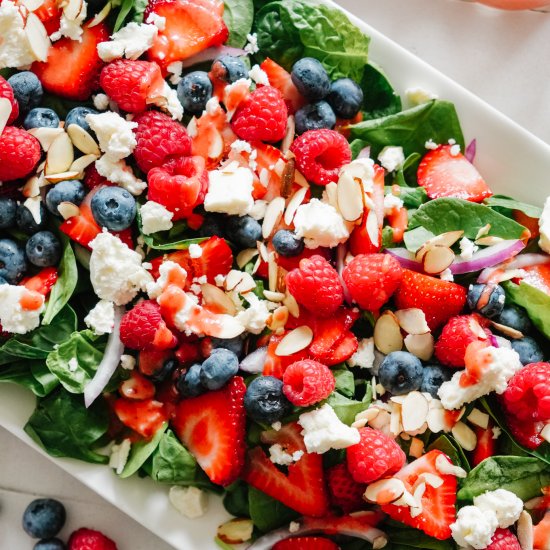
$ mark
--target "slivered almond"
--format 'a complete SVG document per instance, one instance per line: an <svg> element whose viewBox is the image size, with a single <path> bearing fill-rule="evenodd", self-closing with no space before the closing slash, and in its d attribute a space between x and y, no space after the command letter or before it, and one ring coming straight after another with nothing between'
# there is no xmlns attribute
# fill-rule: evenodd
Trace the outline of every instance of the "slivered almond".
<svg viewBox="0 0 550 550"><path fill-rule="evenodd" d="M527 512L523 510L520 515L517 523L516 530L517 535L520 546L522 550L533 550L534 546L533 524L531 515Z"/></svg>
<svg viewBox="0 0 550 550"><path fill-rule="evenodd" d="M435 465L438 472L444 475L453 475L459 478L463 478L467 477L467 472L460 467L453 464L447 457L442 454L439 454L436 459Z"/></svg>
<svg viewBox="0 0 550 550"><path fill-rule="evenodd" d="M540 433L540 435L545 441L550 442L550 423L547 423L544 427Z"/></svg>
<svg viewBox="0 0 550 550"><path fill-rule="evenodd" d="M379 233L378 218L376 213L374 210L370 210L367 215L366 230L373 245L374 246L378 246L379 242Z"/></svg>
<svg viewBox="0 0 550 550"><path fill-rule="evenodd" d="M519 339L524 337L523 333L513 328L491 321L491 325L501 332L505 335L513 339Z"/></svg>
<svg viewBox="0 0 550 550"><path fill-rule="evenodd" d="M309 187L309 184L306 178L297 170L295 170L294 177L294 182L299 185L303 187Z"/></svg>
<svg viewBox="0 0 550 550"><path fill-rule="evenodd" d="M44 2L44 0L25 0L21 3L27 8L27 10L31 12L34 11L40 7Z"/></svg>
<svg viewBox="0 0 550 550"><path fill-rule="evenodd" d="M434 245L439 245L443 246L450 247L454 244L463 236L464 232L463 230L457 230L443 233L432 238L427 241L427 244Z"/></svg>
<svg viewBox="0 0 550 550"><path fill-rule="evenodd" d="M276 292L268 290L264 290L263 293L265 298L270 301L273 302L277 302L275 303L282 302L285 298L285 293L281 292Z"/></svg>
<svg viewBox="0 0 550 550"><path fill-rule="evenodd" d="M472 332L479 338L484 340L487 339L487 335L479 323L476 319L472 317L469 321L469 327Z"/></svg>
<svg viewBox="0 0 550 550"><path fill-rule="evenodd" d="M224 282L224 286L225 290L230 291L234 289L241 281L244 275L244 272L236 270L231 270L227 275Z"/></svg>
<svg viewBox="0 0 550 550"><path fill-rule="evenodd" d="M408 432L412 432L421 428L421 427L426 421L429 409L429 404L425 397L418 391L411 391L406 397L402 405L402 422L404 431Z"/></svg>
<svg viewBox="0 0 550 550"><path fill-rule="evenodd" d="M450 267L455 258L454 252L448 247L440 245L435 245L428 248L422 259L423 268L426 274L438 274Z"/></svg>
<svg viewBox="0 0 550 550"><path fill-rule="evenodd" d="M428 413L426 421L427 421L429 429L434 433L438 433L442 431L447 432L451 430L452 426L449 426L447 421L446 412L443 408L431 408Z"/></svg>
<svg viewBox="0 0 550 550"><path fill-rule="evenodd" d="M27 198L32 197L38 196L40 193L40 179L36 176L32 176L25 184L21 190L23 195Z"/></svg>
<svg viewBox="0 0 550 550"><path fill-rule="evenodd" d="M95 15L95 16L90 22L88 25L88 29L96 26L107 18L111 10L112 5L109 1L99 13Z"/></svg>
<svg viewBox="0 0 550 550"><path fill-rule="evenodd" d="M389 412L385 410L380 410L378 415L370 421L369 420L369 425L373 428L383 432L384 433L389 433L389 431L391 420L391 416Z"/></svg>
<svg viewBox="0 0 550 550"><path fill-rule="evenodd" d="M82 0L68 0L65 4L64 9L63 7L63 12L66 18L73 21L76 20L82 8L82 4L83 4Z"/></svg>
<svg viewBox="0 0 550 550"><path fill-rule="evenodd" d="M483 429L487 429L489 424L489 420L490 418L488 414L484 413L478 409L474 408L467 417L467 420L471 423Z"/></svg>
<svg viewBox="0 0 550 550"><path fill-rule="evenodd" d="M421 335L430 332L430 329L426 321L425 313L420 308L410 308L396 311L395 314L399 324L402 329L409 334L416 335Z"/></svg>
<svg viewBox="0 0 550 550"><path fill-rule="evenodd" d="M87 167L97 160L96 156L92 154L88 154L80 157L74 160L69 169L69 171L74 171L78 172L84 176L84 172Z"/></svg>
<svg viewBox="0 0 550 550"><path fill-rule="evenodd" d="M197 127L197 120L195 116L193 116L189 122L186 129L187 129L188 135L192 138L196 137L198 132Z"/></svg>
<svg viewBox="0 0 550 550"><path fill-rule="evenodd" d="M281 150L285 155L289 150L291 145L294 140L295 132L295 119L293 115L290 115L287 120L286 130L285 135L282 141L281 146Z"/></svg>
<svg viewBox="0 0 550 550"><path fill-rule="evenodd" d="M78 206L70 202L63 201L58 205L57 209L61 216L66 220L72 217L80 214L80 210Z"/></svg>
<svg viewBox="0 0 550 550"><path fill-rule="evenodd" d="M66 129L67 132L74 146L83 153L87 155L90 154L99 157L101 154L100 148L90 133L77 124L70 124Z"/></svg>
<svg viewBox="0 0 550 550"><path fill-rule="evenodd" d="M227 294L223 290L216 286L208 283L201 284L201 290L203 301L206 305L216 306L222 313L226 313L230 315L235 315L237 312L235 304Z"/></svg>
<svg viewBox="0 0 550 550"><path fill-rule="evenodd" d="M271 235L281 219L285 206L285 199L282 197L276 197L267 206L262 226L262 235L264 239L268 239Z"/></svg>
<svg viewBox="0 0 550 550"><path fill-rule="evenodd" d="M414 498L418 505L418 507L421 507L421 501L426 489L426 484L423 480L419 483L415 483L415 488L413 494Z"/></svg>
<svg viewBox="0 0 550 550"><path fill-rule="evenodd" d="M268 252L267 248L263 242L258 241L257 244L259 253L261 258L264 262L268 262Z"/></svg>
<svg viewBox="0 0 550 550"><path fill-rule="evenodd" d="M405 490L403 494L400 498L393 502L393 504L397 506L401 506L414 507L417 503L414 497L409 491Z"/></svg>
<svg viewBox="0 0 550 550"><path fill-rule="evenodd" d="M308 347L313 339L313 332L309 326L304 325L299 327L298 327L285 335L276 348L275 353L278 356L289 356Z"/></svg>
<svg viewBox="0 0 550 550"><path fill-rule="evenodd" d="M403 431L402 418L401 414L402 410L401 405L395 403L392 408L390 415L390 427L389 425L390 432L395 438Z"/></svg>
<svg viewBox="0 0 550 550"><path fill-rule="evenodd" d="M220 316L221 317L219 325L220 331L216 336L220 338L227 339L233 338L240 335L244 332L245 328L236 318L230 315L225 314Z"/></svg>
<svg viewBox="0 0 550 550"><path fill-rule="evenodd" d="M474 241L476 245L486 246L490 246L503 242L505 239L495 236L487 236L477 239Z"/></svg>
<svg viewBox="0 0 550 550"><path fill-rule="evenodd" d="M242 272L243 276L238 284L234 288L235 291L241 294L244 294L256 288L256 282L250 274L246 272Z"/></svg>
<svg viewBox="0 0 550 550"><path fill-rule="evenodd" d="M288 320L289 316L289 312L286 306L282 305L273 311L270 321L267 324L269 329L275 332L276 331L283 328L286 324Z"/></svg>
<svg viewBox="0 0 550 550"><path fill-rule="evenodd" d="M236 261L239 268L241 269L252 260L255 256L259 254L259 250L252 248L248 248L250 249L245 249L240 252L237 256Z"/></svg>
<svg viewBox="0 0 550 550"><path fill-rule="evenodd" d="M279 266L277 266L277 275L276 288L273 290L280 293L282 293L286 292L286 276L289 272L287 270ZM269 289L272 290L274 289Z"/></svg>
<svg viewBox="0 0 550 550"><path fill-rule="evenodd" d="M281 176L281 190L280 192L282 197L287 198L291 195L294 182L295 159L292 155L292 157L288 159L284 166Z"/></svg>
<svg viewBox="0 0 550 550"><path fill-rule="evenodd" d="M418 476L417 481L418 482L420 481L425 483L425 484L437 489L443 484L443 480L440 476L427 472L426 473L422 473Z"/></svg>
<svg viewBox="0 0 550 550"><path fill-rule="evenodd" d="M361 185L352 176L345 171L343 171L339 179L337 187L337 194L338 208L344 219L348 221L352 222L360 218L363 213L363 191Z"/></svg>
<svg viewBox="0 0 550 550"><path fill-rule="evenodd" d="M81 179L84 175L80 172L76 171L68 171L64 172L56 173L52 174L44 175L45 180L46 180L50 183L56 183L67 180L77 179Z"/></svg>
<svg viewBox="0 0 550 550"><path fill-rule="evenodd" d="M431 246L425 243L416 251L415 256L415 260L420 263L422 263L425 255L431 247Z"/></svg>
<svg viewBox="0 0 550 550"><path fill-rule="evenodd" d="M451 431L453 436L458 443L464 450L468 451L472 451L476 448L477 438L474 432L467 425L462 422L457 422L453 427Z"/></svg>
<svg viewBox="0 0 550 550"><path fill-rule="evenodd" d="M283 301L283 304L288 308L289 312L293 317L298 318L300 314L299 306L293 295L291 294L287 291L285 297Z"/></svg>
<svg viewBox="0 0 550 550"><path fill-rule="evenodd" d="M296 191L289 201L284 214L284 220L285 224L290 225L292 224L295 215L298 208L302 203L307 193L308 189L307 187L302 187Z"/></svg>
<svg viewBox="0 0 550 550"><path fill-rule="evenodd" d="M53 142L59 135L64 133L63 128L51 128L42 127L38 128L33 128L27 131L36 138L39 142L44 152L48 152L50 147Z"/></svg>
<svg viewBox="0 0 550 550"><path fill-rule="evenodd" d="M42 220L41 219L40 205L42 201L40 196L36 196L34 197L30 197L25 200L23 204L31 213L34 220L36 224L40 224Z"/></svg>
<svg viewBox="0 0 550 550"><path fill-rule="evenodd" d="M396 403L400 405L402 405L406 398L405 394L401 396L392 396L390 399L391 402Z"/></svg>
<svg viewBox="0 0 550 550"><path fill-rule="evenodd" d="M338 211L338 187L335 182L331 182L325 186L326 199L328 203L332 206Z"/></svg>
<svg viewBox="0 0 550 550"><path fill-rule="evenodd" d="M484 236L488 234L491 228L491 224L486 224L486 225L480 228L477 233L475 237L475 240L477 240Z"/></svg>
<svg viewBox="0 0 550 550"><path fill-rule="evenodd" d="M380 505L388 504L402 497L406 489L404 484L401 480L394 478L389 478L383 479L370 484L365 491L364 495L363 495L366 500Z"/></svg>
<svg viewBox="0 0 550 550"><path fill-rule="evenodd" d="M45 171L46 175L63 173L69 169L74 159L74 152L73 145L67 133L63 132L56 137L51 144L47 153Z"/></svg>
<svg viewBox="0 0 550 550"><path fill-rule="evenodd" d="M237 518L229 521L219 526L217 532L218 539L227 544L240 544L249 541L252 536L254 526L251 519Z"/></svg>
<svg viewBox="0 0 550 550"><path fill-rule="evenodd" d="M12 110L11 102L6 98L0 98L0 135L2 134L7 124L7 122L10 117Z"/></svg>
<svg viewBox="0 0 550 550"><path fill-rule="evenodd" d="M393 312L386 310L380 317L376 323L374 330L374 342L377 349L381 352L385 354L395 351L400 351L403 346L403 339L397 318Z"/></svg>
<svg viewBox="0 0 550 550"><path fill-rule="evenodd" d="M223 154L224 144L223 138L221 134L218 130L212 129L211 134L210 144L208 150L208 157L212 159L217 159Z"/></svg>
<svg viewBox="0 0 550 550"><path fill-rule="evenodd" d="M425 334L409 334L405 337L404 342L406 349L415 356L424 361L428 361L433 356L434 350L434 337L430 332Z"/></svg>
<svg viewBox="0 0 550 550"><path fill-rule="evenodd" d="M31 50L37 60L44 62L47 60L49 49L51 45L51 42L45 27L39 18L34 13L30 13L27 17L24 31L28 41Z"/></svg>
<svg viewBox="0 0 550 550"><path fill-rule="evenodd" d="M422 455L424 451L424 442L420 439L413 437L410 444L409 451L408 455L416 458L420 458Z"/></svg>
<svg viewBox="0 0 550 550"><path fill-rule="evenodd" d="M277 265L274 252L270 252L268 256L268 289L274 291L278 291L277 285L278 281L278 265Z"/></svg>

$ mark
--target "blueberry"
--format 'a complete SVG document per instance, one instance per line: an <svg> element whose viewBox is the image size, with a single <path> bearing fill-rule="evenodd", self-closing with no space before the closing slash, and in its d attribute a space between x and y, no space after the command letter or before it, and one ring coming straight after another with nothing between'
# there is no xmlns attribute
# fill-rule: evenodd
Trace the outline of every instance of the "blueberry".
<svg viewBox="0 0 550 550"><path fill-rule="evenodd" d="M59 128L60 120L56 112L51 109L38 107L31 110L26 116L23 123L23 127L27 130L43 127L48 128Z"/></svg>
<svg viewBox="0 0 550 550"><path fill-rule="evenodd" d="M86 116L89 114L100 114L97 110L87 107L75 107L67 113L65 120L65 128L68 128L71 124L75 124L79 126L85 130L90 134L95 135L93 131L86 120Z"/></svg>
<svg viewBox="0 0 550 550"><path fill-rule="evenodd" d="M223 55L214 60L211 70L213 75L223 81L229 83L233 83L240 79L244 79L248 78L248 70L242 58L228 55Z"/></svg>
<svg viewBox="0 0 550 550"><path fill-rule="evenodd" d="M92 214L99 225L113 231L120 231L130 227L136 215L136 202L133 196L129 192L122 188L114 186L101 188L93 197L91 203Z"/></svg>
<svg viewBox="0 0 550 550"><path fill-rule="evenodd" d="M238 372L239 366L239 361L237 355L228 349L220 348L215 348L210 355L203 363L200 373L200 379L203 386L209 390L217 390L221 388Z"/></svg>
<svg viewBox="0 0 550 550"><path fill-rule="evenodd" d="M291 405L283 393L283 382L272 376L259 376L252 381L247 388L244 400L244 405L247 413L251 419L261 423L271 424L280 420L291 410Z"/></svg>
<svg viewBox="0 0 550 550"><path fill-rule="evenodd" d="M27 258L33 265L40 267L48 267L57 265L61 256L61 245L60 241L56 235L49 231L40 231L30 237L26 244L25 250Z"/></svg>
<svg viewBox="0 0 550 550"><path fill-rule="evenodd" d="M525 334L531 330L532 324L526 312L523 308L513 305L505 306L499 316L494 319L497 323L517 330Z"/></svg>
<svg viewBox="0 0 550 550"><path fill-rule="evenodd" d="M13 75L7 80L13 89L15 98L17 99L21 113L25 113L41 104L43 94L43 90L41 82L35 74L29 71L23 71Z"/></svg>
<svg viewBox="0 0 550 550"><path fill-rule="evenodd" d="M345 119L351 119L355 117L360 110L363 103L363 92L361 88L356 82L349 78L342 78L332 82L329 94L326 99L331 106L336 116Z"/></svg>
<svg viewBox="0 0 550 550"><path fill-rule="evenodd" d="M16 220L16 214L17 206L16 202L12 199L7 197L0 197L0 229L8 229L15 226Z"/></svg>
<svg viewBox="0 0 550 550"><path fill-rule="evenodd" d="M152 381L157 382L161 382L168 378L176 368L178 366L178 362L173 359L167 359L162 365L160 369L159 369L150 377Z"/></svg>
<svg viewBox="0 0 550 550"><path fill-rule="evenodd" d="M430 365L423 368L423 376L420 391L429 393L433 398L438 398L437 392L440 386L451 378L450 370L437 365Z"/></svg>
<svg viewBox="0 0 550 550"><path fill-rule="evenodd" d="M25 255L24 249L14 241L10 239L4 238L0 240L0 276L10 284L15 284L19 282L28 268L27 261Z"/></svg>
<svg viewBox="0 0 550 550"><path fill-rule="evenodd" d="M402 351L396 351L388 354L380 365L379 374L380 382L384 388L394 395L401 395L419 389L422 383L423 377L423 367L421 361L415 356L410 353Z"/></svg>
<svg viewBox="0 0 550 550"><path fill-rule="evenodd" d="M540 362L544 360L544 354L542 349L540 346L532 337L527 336L520 339L515 339L511 341L512 349L518 353L520 358L520 362L524 365L537 362Z"/></svg>
<svg viewBox="0 0 550 550"><path fill-rule="evenodd" d="M46 498L42 499L37 499L31 502L27 507L23 515L23 528L28 535L34 538L41 539L45 539L55 537L63 527L66 519L66 512L62 503L53 499Z"/></svg>
<svg viewBox="0 0 550 550"><path fill-rule="evenodd" d="M238 357L242 356L243 351L244 343L243 339L239 336L233 338L225 339L213 337L211 339L211 344L213 349L217 349L222 348L229 350L234 353Z"/></svg>
<svg viewBox="0 0 550 550"><path fill-rule="evenodd" d="M0 285L7 284L8 284L8 283L5 278L0 276Z"/></svg>
<svg viewBox="0 0 550 550"><path fill-rule="evenodd" d="M487 285L483 284L471 284L468 290L467 299L468 306L472 311L476 311L489 318L494 318L500 315L504 307L505 301L505 293L503 288L499 285L491 285L491 288L487 288ZM482 298L483 305L480 307L480 298ZM487 298L487 293L489 294Z"/></svg>
<svg viewBox="0 0 550 550"><path fill-rule="evenodd" d="M83 184L77 180L66 180L58 183L49 190L46 196L46 206L51 213L58 217L62 217L58 210L58 207L61 202L69 202L79 206L86 195L86 191Z"/></svg>
<svg viewBox="0 0 550 550"><path fill-rule="evenodd" d="M49 539L44 539L37 542L33 548L33 550L66 550L66 546L60 539L56 538L47 538Z"/></svg>
<svg viewBox="0 0 550 550"><path fill-rule="evenodd" d="M231 241L241 248L255 248L257 245L257 241L262 240L262 228L258 221L247 215L243 216L229 216L227 223L227 233Z"/></svg>
<svg viewBox="0 0 550 550"><path fill-rule="evenodd" d="M296 133L300 135L309 130L332 129L336 123L336 117L330 105L324 100L304 106L295 113L295 121Z"/></svg>
<svg viewBox="0 0 550 550"><path fill-rule="evenodd" d="M207 73L203 71L194 71L184 76L177 86L177 96L185 111L192 114L199 114L204 110L208 101L212 96L213 87Z"/></svg>
<svg viewBox="0 0 550 550"><path fill-rule="evenodd" d="M40 223L37 223L33 216L32 212L23 204L18 205L16 213L16 223L18 228L25 233L31 235L45 228L46 226L46 209L41 201L39 208Z"/></svg>
<svg viewBox="0 0 550 550"><path fill-rule="evenodd" d="M204 393L205 389L202 385L200 375L202 368L201 364L194 364L184 373L179 377L176 383L176 387L179 393L180 393L184 396L190 397L194 397Z"/></svg>
<svg viewBox="0 0 550 550"><path fill-rule="evenodd" d="M204 221L198 231L199 237L205 237L218 236L223 237L225 233L223 227L224 221L220 215L214 214L209 214L205 216Z"/></svg>
<svg viewBox="0 0 550 550"><path fill-rule="evenodd" d="M293 231L283 229L276 232L272 239L272 244L276 252L281 256L288 257L299 255L304 249L304 243L303 239L298 238Z"/></svg>
<svg viewBox="0 0 550 550"><path fill-rule="evenodd" d="M325 98L329 93L331 84L329 77L324 67L317 59L307 57L299 60L292 66L291 77L293 82L303 96L310 100L315 101Z"/></svg>

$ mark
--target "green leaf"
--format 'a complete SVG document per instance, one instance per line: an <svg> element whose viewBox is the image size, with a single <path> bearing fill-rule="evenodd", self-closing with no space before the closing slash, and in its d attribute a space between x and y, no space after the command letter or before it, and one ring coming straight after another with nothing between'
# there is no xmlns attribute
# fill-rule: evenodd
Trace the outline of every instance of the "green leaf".
<svg viewBox="0 0 550 550"><path fill-rule="evenodd" d="M519 210L528 216L539 219L542 213L542 208L525 203L523 203L507 197L497 195L484 200L484 204L490 207L499 207L514 210Z"/></svg>
<svg viewBox="0 0 550 550"><path fill-rule="evenodd" d="M364 68L363 76L360 83L364 96L362 108L364 119L374 119L390 115L401 111L402 107L401 98L395 91L381 68L370 61Z"/></svg>
<svg viewBox="0 0 550 550"><path fill-rule="evenodd" d="M132 21L139 23L143 23L145 9L146 9L150 0L135 0L131 16Z"/></svg>
<svg viewBox="0 0 550 550"><path fill-rule="evenodd" d="M418 208L428 200L427 193L423 187L400 187L400 193L399 197L403 202L406 207L414 209ZM391 192L391 187L387 186L386 188L386 192Z"/></svg>
<svg viewBox="0 0 550 550"><path fill-rule="evenodd" d="M439 100L435 100L401 112L384 117L365 121L351 126L351 139L361 139L371 146L371 158L376 158L384 146L397 145L402 146L406 157L414 153L425 155L425 143L430 139L437 143L447 143L449 139L454 139L464 150L464 140L461 128L454 105L450 102Z"/></svg>
<svg viewBox="0 0 550 550"><path fill-rule="evenodd" d="M354 377L352 372L346 369L337 369L332 371L335 378L336 382L335 390L346 397L351 398L355 395L355 386Z"/></svg>
<svg viewBox="0 0 550 550"><path fill-rule="evenodd" d="M359 401L348 398L336 391L331 394L325 402L331 406L338 417L343 423L350 425L354 422L356 414L367 408L372 399L372 389L369 384L368 386L363 400Z"/></svg>
<svg viewBox="0 0 550 550"><path fill-rule="evenodd" d="M107 338L97 336L92 330L84 330L80 332L75 332L48 355L46 362L47 367L59 380L65 389L71 393L83 393L85 387L93 378L102 359Z"/></svg>
<svg viewBox="0 0 550 550"><path fill-rule="evenodd" d="M412 252L416 252L425 242L435 236L432 232L425 229L424 227L420 226L405 232L404 235L404 242L405 246L408 250Z"/></svg>
<svg viewBox="0 0 550 550"><path fill-rule="evenodd" d="M448 550L456 548L455 544L451 541L447 540L438 540L431 537L414 528L408 527L396 521L391 520L387 520L379 527L389 534L390 540L389 544L385 548L392 550L408 550L412 548L427 550Z"/></svg>
<svg viewBox="0 0 550 550"><path fill-rule="evenodd" d="M444 435L442 435L432 442L428 448L428 451L436 449L445 453L451 460L455 464L461 467L467 471L471 469L468 461L459 445L452 442L450 438Z"/></svg>
<svg viewBox="0 0 550 550"><path fill-rule="evenodd" d="M550 296L538 289L524 282L517 285L507 280L503 285L505 289L507 299L516 304L526 309L528 315L533 323L546 338L550 339Z"/></svg>
<svg viewBox="0 0 550 550"><path fill-rule="evenodd" d="M402 194L405 188L411 192L415 191L422 194L417 199L423 199L419 202L414 202L411 204L404 204L413 208L416 208L427 200L427 193L423 187L418 187L417 184L416 174L418 166L422 157L420 153L416 152L408 155L403 164L396 172L396 183L404 189L401 190ZM415 188L413 189L409 189L409 184Z"/></svg>
<svg viewBox="0 0 550 550"><path fill-rule="evenodd" d="M117 32L124 24L132 9L134 5L135 0L122 0L121 6L113 28L113 32Z"/></svg>
<svg viewBox="0 0 550 550"><path fill-rule="evenodd" d="M128 459L120 475L121 478L125 478L129 477L139 470L139 469L157 448L167 429L168 423L165 421L150 440L141 440L132 444Z"/></svg>
<svg viewBox="0 0 550 550"><path fill-rule="evenodd" d="M525 501L541 494L540 490L550 484L550 466L537 458L509 456L495 456L484 460L469 473L457 495L459 500L470 500L483 493L501 488L512 492Z"/></svg>
<svg viewBox="0 0 550 550"><path fill-rule="evenodd" d="M50 324L53 319L62 309L68 302L75 290L78 277L78 271L75 256L69 240L65 235L61 235L64 250L58 269L58 278L52 289L43 317L42 324L46 325Z"/></svg>
<svg viewBox="0 0 550 550"><path fill-rule="evenodd" d="M261 531L266 532L282 526L299 517L298 513L254 487L250 486L248 492L248 500L250 516L255 526Z"/></svg>
<svg viewBox="0 0 550 550"><path fill-rule="evenodd" d="M59 383L58 379L48 370L43 360L23 360L10 363L0 368L0 382L11 382L16 383L31 390L36 396L43 397L50 393Z"/></svg>
<svg viewBox="0 0 550 550"><path fill-rule="evenodd" d="M247 43L247 35L251 33L254 16L254 5L252 0L224 0L225 7L223 17L229 31L229 37L226 43L229 46L241 48Z"/></svg>
<svg viewBox="0 0 550 550"><path fill-rule="evenodd" d="M243 482L237 482L226 488L226 493L223 499L223 504L228 513L237 517L250 517L248 495L248 485Z"/></svg>
<svg viewBox="0 0 550 550"><path fill-rule="evenodd" d="M59 389L45 398L39 400L36 408L24 428L28 435L51 455L57 457L71 457L94 463L106 463L108 458L93 451L100 445L100 439L106 434L109 423L108 409L104 400L98 398L90 408L85 407L82 397L71 394Z"/></svg>

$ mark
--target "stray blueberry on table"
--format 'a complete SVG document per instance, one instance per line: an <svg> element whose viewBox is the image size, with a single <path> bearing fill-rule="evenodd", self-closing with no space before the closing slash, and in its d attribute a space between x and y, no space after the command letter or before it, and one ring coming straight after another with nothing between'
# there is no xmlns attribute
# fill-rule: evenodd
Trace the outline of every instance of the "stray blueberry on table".
<svg viewBox="0 0 550 550"><path fill-rule="evenodd" d="M43 96L43 90L41 82L33 72L28 71L25 71L14 74L7 80L13 90L14 96L19 105L20 112L25 113L41 104Z"/></svg>
<svg viewBox="0 0 550 550"><path fill-rule="evenodd" d="M99 225L113 231L121 231L130 227L136 215L137 208L135 199L129 192L122 188L114 186L101 188L93 197L91 203L91 207L94 218Z"/></svg>
<svg viewBox="0 0 550 550"><path fill-rule="evenodd" d="M27 263L24 250L21 246L11 239L4 238L0 240L0 276L10 284L16 284L20 281L27 269Z"/></svg>
<svg viewBox="0 0 550 550"><path fill-rule="evenodd" d="M48 498L43 498L32 501L24 511L22 524L25 531L29 536L39 539L48 539L56 536L65 524L66 516L65 508L62 503L54 499Z"/></svg>
<svg viewBox="0 0 550 550"><path fill-rule="evenodd" d="M419 389L422 383L423 377L423 367L421 361L411 353L402 351L396 351L388 354L381 363L378 374L380 382L384 388L394 395L401 395Z"/></svg>
<svg viewBox="0 0 550 550"><path fill-rule="evenodd" d="M239 361L237 355L228 349L222 348L215 348L210 355L203 363L200 373L200 378L202 386L209 390L216 390L220 389L238 372L239 366Z"/></svg>
<svg viewBox="0 0 550 550"><path fill-rule="evenodd" d="M23 204L18 205L16 213L16 224L19 229L26 234L31 235L41 230L46 228L46 209L43 203L40 201L39 210L39 215L40 223L37 223L33 216L32 212Z"/></svg>
<svg viewBox="0 0 550 550"><path fill-rule="evenodd" d="M12 199L7 197L0 197L0 229L8 229L14 226L16 222L16 214L17 206L16 202Z"/></svg>
<svg viewBox="0 0 550 550"><path fill-rule="evenodd" d="M33 548L33 550L66 550L66 545L60 539L56 538L50 538L48 539L44 539L37 542Z"/></svg>
<svg viewBox="0 0 550 550"><path fill-rule="evenodd" d="M40 267L48 267L57 265L61 256L61 245L60 241L56 235L49 231L40 231L30 237L26 244L25 250L27 258L33 265Z"/></svg>
<svg viewBox="0 0 550 550"><path fill-rule="evenodd" d="M75 124L79 126L86 131L92 135L95 135L93 131L90 126L86 120L86 116L90 114L99 114L98 111L89 107L75 107L67 113L65 120L65 128L68 128L71 124Z"/></svg>
<svg viewBox="0 0 550 550"><path fill-rule="evenodd" d="M364 97L362 89L356 82L349 78L342 78L335 81L331 84L329 95L327 96L326 100L331 106L336 116L345 119L351 119L355 117L361 109Z"/></svg>
<svg viewBox="0 0 550 550"><path fill-rule="evenodd" d="M63 202L68 202L77 205L77 206L81 204L86 194L86 191L83 184L77 180L66 180L56 184L56 185L49 190L46 196L46 206L51 213L58 217L62 217L57 207Z"/></svg>
<svg viewBox="0 0 550 550"><path fill-rule="evenodd" d="M204 110L208 101L212 96L213 87L207 73L203 71L193 71L182 78L177 87L177 96L185 111L192 114L199 114Z"/></svg>
<svg viewBox="0 0 550 550"><path fill-rule="evenodd" d="M295 113L295 119L296 133L300 135L309 130L332 129L336 123L336 116L330 105L324 100L304 106Z"/></svg>
<svg viewBox="0 0 550 550"><path fill-rule="evenodd" d="M23 123L23 127L27 130L34 128L59 128L60 120L56 112L51 109L38 107L31 110L26 116Z"/></svg>
<svg viewBox="0 0 550 550"><path fill-rule="evenodd" d="M238 358L243 354L244 341L241 335L233 338L227 339L218 338L214 337L211 338L211 344L213 349L223 348L229 350L234 353Z"/></svg>
<svg viewBox="0 0 550 550"><path fill-rule="evenodd" d="M468 307L473 311L477 311L487 317L492 319L500 315L504 307L505 301L505 293L503 288L499 285L492 285L489 287L484 284L471 284L468 290L467 299Z"/></svg>
<svg viewBox="0 0 550 550"><path fill-rule="evenodd" d="M247 389L244 400L244 405L247 413L251 419L261 423L271 424L280 420L291 410L291 404L283 393L283 381L271 376L259 376L250 383Z"/></svg>
<svg viewBox="0 0 550 550"><path fill-rule="evenodd" d="M293 65L291 73L292 82L294 83L300 93L306 98L313 101L323 99L329 94L331 82L328 75L324 67L317 59L306 57L299 60Z"/></svg>
<svg viewBox="0 0 550 550"><path fill-rule="evenodd" d="M544 359L544 354L541 347L534 338L527 336L523 338L511 340L512 349L518 353L521 364L526 365L531 363L542 362Z"/></svg>
<svg viewBox="0 0 550 550"><path fill-rule="evenodd" d="M494 319L495 322L522 332L524 334L531 332L532 324L524 308L513 305L505 306L499 316Z"/></svg>
<svg viewBox="0 0 550 550"><path fill-rule="evenodd" d="M184 373L179 377L176 383L176 388L181 395L188 397L194 397L204 393L205 389L202 384L200 376L202 368L201 364L194 364Z"/></svg>
<svg viewBox="0 0 550 550"><path fill-rule="evenodd" d="M234 242L239 248L255 248L257 245L257 241L262 240L262 228L258 221L247 215L243 216L229 216L227 224L227 234L232 242Z"/></svg>
<svg viewBox="0 0 550 550"><path fill-rule="evenodd" d="M304 243L303 239L298 238L294 232L289 230L281 229L275 233L272 239L272 244L275 250L280 256L289 257L299 255L304 249Z"/></svg>
<svg viewBox="0 0 550 550"><path fill-rule="evenodd" d="M435 398L439 398L437 393L440 386L451 378L451 374L450 370L438 365L428 365L423 368L423 376L420 391L428 393Z"/></svg>
<svg viewBox="0 0 550 550"><path fill-rule="evenodd" d="M233 83L239 80L248 78L248 70L242 58L228 55L223 55L214 60L211 70L212 78L216 78L228 83Z"/></svg>

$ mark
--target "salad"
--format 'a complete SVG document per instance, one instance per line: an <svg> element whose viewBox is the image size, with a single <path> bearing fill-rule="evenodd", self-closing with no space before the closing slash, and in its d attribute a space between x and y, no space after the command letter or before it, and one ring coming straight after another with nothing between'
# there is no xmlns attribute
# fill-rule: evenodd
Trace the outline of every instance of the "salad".
<svg viewBox="0 0 550 550"><path fill-rule="evenodd" d="M2 0L0 7L0 309L0 380L22 384L37 396L36 407L24 430L51 455L104 464L120 477L145 476L169 487L168 499L184 515L193 519L207 513L208 493L220 494L232 520L211 531L222 549L243 543L253 549L468 548L545 549L550 545L550 205L532 205L493 193L475 166L476 140L464 135L454 105L418 87L399 97L383 71L368 58L369 40L339 9L299 0L186 0L114 1Z"/></svg>

